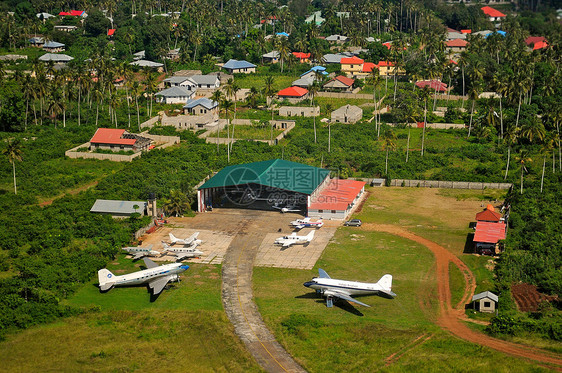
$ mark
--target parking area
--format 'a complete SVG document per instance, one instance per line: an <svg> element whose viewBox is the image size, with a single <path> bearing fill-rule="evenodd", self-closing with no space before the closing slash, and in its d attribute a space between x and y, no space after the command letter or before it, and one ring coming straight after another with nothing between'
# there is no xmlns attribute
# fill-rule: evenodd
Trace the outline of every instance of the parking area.
<svg viewBox="0 0 562 373"><path fill-rule="evenodd" d="M154 232L142 237L142 246L153 245L154 250L162 251L162 241L169 242L169 233L173 233L177 238L186 238L196 232L200 232L198 238L202 240L202 244L197 248L205 253L201 258L188 259L188 263L221 264L229 247L236 235L254 234L258 233L262 238L261 242L254 242L257 249L254 265L259 266L302 269L312 269L337 228L343 222L337 221L325 221L324 227L316 230L314 240L307 245L296 245L283 249L279 246L274 244L275 239L284 235L290 234L294 230L288 225L292 221L303 216L290 213L285 214L275 211L265 211L234 209L216 209L211 212L201 213L191 218L168 218L169 224L158 229ZM173 261L175 257L164 255L165 256L150 258L156 261ZM311 231L307 228L300 231L297 235L306 235Z"/></svg>

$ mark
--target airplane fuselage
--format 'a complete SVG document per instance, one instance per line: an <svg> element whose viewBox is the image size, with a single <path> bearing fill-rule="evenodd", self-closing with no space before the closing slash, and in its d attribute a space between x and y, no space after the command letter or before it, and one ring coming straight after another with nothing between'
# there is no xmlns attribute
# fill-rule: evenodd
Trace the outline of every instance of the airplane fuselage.
<svg viewBox="0 0 562 373"><path fill-rule="evenodd" d="M173 263L139 271L133 273L117 276L110 273L108 275L107 282L114 282L113 286L124 286L141 284L146 283L157 278L166 276L177 275L190 268L180 263Z"/></svg>
<svg viewBox="0 0 562 373"><path fill-rule="evenodd" d="M312 281L306 282L304 286L317 290L319 290L323 292L332 290L345 293L351 295L363 295L376 294L383 289L378 283L367 283L341 280L335 279L317 278L313 278Z"/></svg>

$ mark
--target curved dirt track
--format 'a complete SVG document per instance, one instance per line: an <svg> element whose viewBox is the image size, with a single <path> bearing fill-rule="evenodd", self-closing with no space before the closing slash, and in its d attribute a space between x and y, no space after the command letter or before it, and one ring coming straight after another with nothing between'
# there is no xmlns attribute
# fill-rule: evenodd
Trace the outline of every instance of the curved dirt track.
<svg viewBox="0 0 562 373"><path fill-rule="evenodd" d="M507 354L536 361L556 370L562 371L562 358L558 355L535 348L493 338L468 328L461 320L466 319L464 313L464 305L470 301L476 287L475 279L468 267L456 256L443 247L431 241L412 233L407 230L397 226L380 224L364 224L362 228L368 230L388 233L412 240L425 246L434 254L436 262L436 277L438 288L438 298L440 306L440 311L438 322L440 326L460 338L476 344L483 345ZM449 262L457 266L465 278L465 286L463 298L454 308L451 304L451 294L449 284Z"/></svg>

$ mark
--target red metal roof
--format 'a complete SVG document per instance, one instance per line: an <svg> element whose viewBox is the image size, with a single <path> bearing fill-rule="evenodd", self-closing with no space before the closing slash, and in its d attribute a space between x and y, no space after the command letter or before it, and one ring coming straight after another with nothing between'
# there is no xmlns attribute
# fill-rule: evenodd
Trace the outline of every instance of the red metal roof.
<svg viewBox="0 0 562 373"><path fill-rule="evenodd" d="M373 63L369 62L365 62L363 65L363 72L371 72L374 67L376 67L377 66Z"/></svg>
<svg viewBox="0 0 562 373"><path fill-rule="evenodd" d="M61 12L60 11L59 16L69 16L72 15L68 12Z"/></svg>
<svg viewBox="0 0 562 373"><path fill-rule="evenodd" d="M310 53L298 52L292 52L292 53L296 58L301 59L306 59L310 58L311 54Z"/></svg>
<svg viewBox="0 0 562 373"><path fill-rule="evenodd" d="M476 214L476 220L478 221L499 222L501 217L501 214L487 208L487 209L484 210Z"/></svg>
<svg viewBox="0 0 562 373"><path fill-rule="evenodd" d="M485 6L480 9L485 13L483 14L485 14L490 17L506 17L506 15L499 11L493 8L488 6Z"/></svg>
<svg viewBox="0 0 562 373"><path fill-rule="evenodd" d="M110 144L121 145L134 145L137 139L125 139L121 138L126 130L122 129L98 128L96 132L89 142L94 143Z"/></svg>
<svg viewBox="0 0 562 373"><path fill-rule="evenodd" d="M284 89L278 92L278 96L289 97L301 97L307 94L308 90L304 88L295 86L293 86Z"/></svg>
<svg viewBox="0 0 562 373"><path fill-rule="evenodd" d="M446 42L447 47L465 47L469 44L468 43L466 40L460 39L453 39Z"/></svg>
<svg viewBox="0 0 562 373"><path fill-rule="evenodd" d="M117 29L109 29L107 33L108 37L109 36L115 35L114 34L116 30Z"/></svg>
<svg viewBox="0 0 562 373"><path fill-rule="evenodd" d="M471 34L471 29L462 29L460 30L462 34Z"/></svg>
<svg viewBox="0 0 562 373"><path fill-rule="evenodd" d="M364 186L365 182L353 180L347 180L333 179L318 195L312 198L310 209L320 210L328 210L345 211L355 199Z"/></svg>
<svg viewBox="0 0 562 373"><path fill-rule="evenodd" d="M339 75L341 76L337 76L335 79L348 86L352 86L355 80L344 76Z"/></svg>
<svg viewBox="0 0 562 373"><path fill-rule="evenodd" d="M379 61L379 64L378 62L377 67L381 67L394 66L394 63L393 62L385 61Z"/></svg>
<svg viewBox="0 0 562 373"><path fill-rule="evenodd" d="M81 16L83 15L84 11L71 10L70 13L71 16Z"/></svg>
<svg viewBox="0 0 562 373"><path fill-rule="evenodd" d="M453 64L458 65L458 62L455 61L451 59L448 61Z"/></svg>
<svg viewBox="0 0 562 373"><path fill-rule="evenodd" d="M529 46L532 44L535 44L539 42L546 42L546 38L542 36L531 36L525 39L525 43Z"/></svg>
<svg viewBox="0 0 562 373"><path fill-rule="evenodd" d="M548 45L546 41L540 41L536 43L535 42L533 49L534 50L542 49L548 47Z"/></svg>
<svg viewBox="0 0 562 373"><path fill-rule="evenodd" d="M386 48L390 50L391 48L391 44L393 43L389 42L385 42L387 43L383 43L382 45L388 47Z"/></svg>
<svg viewBox="0 0 562 373"><path fill-rule="evenodd" d="M490 243L495 244L500 240L505 239L506 235L506 225L502 222L495 223L491 222L479 221L476 225L476 231L473 240L475 242Z"/></svg>
<svg viewBox="0 0 562 373"><path fill-rule="evenodd" d="M443 92L447 90L447 84L441 82L436 80L426 80L422 81L419 81L415 83L416 86L420 88L428 87L433 90L436 90L440 92Z"/></svg>
<svg viewBox="0 0 562 373"><path fill-rule="evenodd" d="M364 62L364 60L358 57L354 56L350 58L342 58L340 62L342 64L357 64L355 65L363 64Z"/></svg>

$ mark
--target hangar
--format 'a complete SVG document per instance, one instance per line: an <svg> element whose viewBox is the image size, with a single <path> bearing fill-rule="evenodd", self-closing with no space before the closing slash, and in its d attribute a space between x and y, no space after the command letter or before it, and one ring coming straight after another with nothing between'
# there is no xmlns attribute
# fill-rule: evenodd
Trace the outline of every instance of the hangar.
<svg viewBox="0 0 562 373"><path fill-rule="evenodd" d="M198 188L197 195L198 209L199 213L217 207L229 207L268 210L285 208L289 210L298 210L306 214L313 198L320 193L321 189L330 182L330 170L278 159L228 166L223 169L213 176Z"/></svg>

